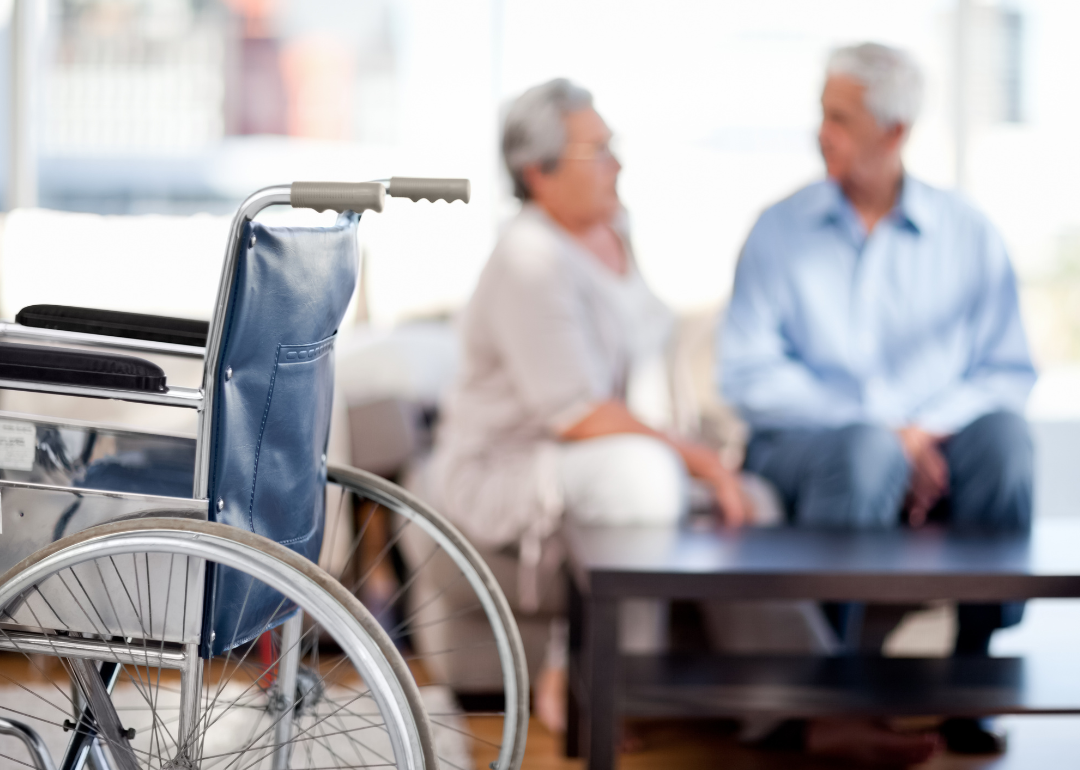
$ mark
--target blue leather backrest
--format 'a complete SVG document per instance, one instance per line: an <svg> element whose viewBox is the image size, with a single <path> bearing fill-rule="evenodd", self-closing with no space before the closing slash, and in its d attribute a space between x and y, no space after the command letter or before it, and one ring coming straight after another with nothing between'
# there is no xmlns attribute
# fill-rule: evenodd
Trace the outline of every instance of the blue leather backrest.
<svg viewBox="0 0 1080 770"><path fill-rule="evenodd" d="M327 448L333 391L335 337L358 278L356 229L359 217L351 212L341 215L333 228L281 228L249 222L244 237L226 317L212 418L209 497L211 519L254 532L284 544L312 560L317 560L322 542ZM213 638L214 655L252 639L287 616L293 608L266 587L250 588L249 579L225 567L208 576L206 640Z"/></svg>

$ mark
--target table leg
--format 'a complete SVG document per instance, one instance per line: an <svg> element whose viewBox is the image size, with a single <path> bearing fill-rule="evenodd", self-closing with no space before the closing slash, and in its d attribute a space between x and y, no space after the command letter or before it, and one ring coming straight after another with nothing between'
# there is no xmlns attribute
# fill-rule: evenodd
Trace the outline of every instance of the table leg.
<svg viewBox="0 0 1080 770"><path fill-rule="evenodd" d="M564 751L565 757L581 758L582 720L586 711L579 701L580 690L583 682L582 669L583 605L581 594L572 577L568 581L567 605L569 626L568 641L568 681L566 727Z"/></svg>
<svg viewBox="0 0 1080 770"><path fill-rule="evenodd" d="M599 600L588 598L584 601L585 631L583 648L585 671L584 683L587 695L587 717L582 722L583 732L587 729L587 767L591 770L614 770L617 758L617 743L620 722L617 705L617 692L619 663L617 602L610 599Z"/></svg>

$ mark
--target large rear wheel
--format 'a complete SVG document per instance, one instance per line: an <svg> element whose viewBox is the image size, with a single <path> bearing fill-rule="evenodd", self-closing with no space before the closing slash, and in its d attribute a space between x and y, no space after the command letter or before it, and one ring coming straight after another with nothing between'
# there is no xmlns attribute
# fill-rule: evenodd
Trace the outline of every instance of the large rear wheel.
<svg viewBox="0 0 1080 770"><path fill-rule="evenodd" d="M29 725L50 748L60 770L80 770L89 763L101 770L265 770L376 767L422 770L436 767L431 729L409 668L385 632L352 594L318 567L284 547L259 536L214 523L155 517L103 525L64 539L32 555L0 578L0 647L7 651L0 678L13 695L0 703L0 716ZM262 634L229 640L228 651L205 659L199 656L204 602L203 581L207 569L233 569L245 577L246 595L233 597L236 630L250 624L252 612L260 612ZM4 765L39 767L37 758L3 754ZM273 606L256 608L249 598L267 590L274 592Z"/></svg>
<svg viewBox="0 0 1080 770"><path fill-rule="evenodd" d="M477 765L498 770L518 770L524 757L529 717L529 676L524 650L511 608L489 566L457 529L429 505L392 482L360 469L332 465L328 470L328 515L323 562L346 588L361 598L401 649L418 680L446 692L473 696L474 707L465 719L458 707L428 710L436 735L450 730L468 739ZM461 762L448 751L436 749L442 766L457 769Z"/></svg>

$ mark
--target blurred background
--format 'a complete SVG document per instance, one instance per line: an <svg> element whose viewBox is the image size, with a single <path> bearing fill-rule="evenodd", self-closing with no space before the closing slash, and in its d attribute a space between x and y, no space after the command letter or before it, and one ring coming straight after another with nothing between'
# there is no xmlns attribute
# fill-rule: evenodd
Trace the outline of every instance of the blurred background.
<svg viewBox="0 0 1080 770"><path fill-rule="evenodd" d="M729 292L739 248L755 216L767 205L823 173L814 142L824 59L834 45L873 39L912 50L928 73L928 100L907 152L909 170L934 184L963 189L1002 229L1021 279L1027 328L1044 377L1032 408L1048 417L1080 417L1073 386L1080 366L1080 4L1070 0L761 0L753 3L623 0L70 0L0 1L0 155L6 204L108 214L225 214L259 186L302 178L364 180L399 174L467 176L474 182L471 206L400 206L391 217L368 217L360 230L366 262L366 316L377 326L455 309L466 299L502 223L516 208L497 156L500 108L523 88L555 76L567 76L588 87L616 133L624 169L620 191L631 213L640 266L660 296L681 311L718 307ZM83 244L82 260L104 259L108 244Z"/></svg>
<svg viewBox="0 0 1080 770"><path fill-rule="evenodd" d="M1025 323L1041 376L1027 408L1037 446L1035 507L1039 515L1075 515L1080 497L1080 95L1080 1L1067 0L452 0L0 0L0 199L9 215L0 217L0 317L11 320L22 305L45 302L208 318L232 211L259 187L305 179L360 181L399 175L469 177L474 185L469 206L388 201L386 214L365 216L359 228L363 270L351 346L341 345L337 383L352 409L393 397L432 407L456 366L448 325L404 322L450 317L466 301L503 224L518 210L498 155L501 110L521 90L554 77L567 76L593 91L598 109L614 130L638 263L656 293L688 318L719 311L729 294L738 253L755 218L767 206L824 174L815 143L824 64L833 46L871 40L909 49L927 73L927 100L906 152L908 170L932 184L960 190L989 215L1004 235L1020 280ZM1010 655L1035 638L1071 651L1080 640L1075 604L1052 616L1047 603L1034 603L1023 626L998 636L994 651ZM371 414L356 411L352 463L375 470L354 439L365 434Z"/></svg>

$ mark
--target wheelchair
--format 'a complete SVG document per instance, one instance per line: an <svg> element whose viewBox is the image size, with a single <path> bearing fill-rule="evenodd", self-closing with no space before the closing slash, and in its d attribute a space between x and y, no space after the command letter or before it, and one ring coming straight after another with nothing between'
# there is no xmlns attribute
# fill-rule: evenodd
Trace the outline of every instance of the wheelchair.
<svg viewBox="0 0 1080 770"><path fill-rule="evenodd" d="M356 233L361 214L382 211L386 197L469 202L468 180L399 178L365 183L298 183L262 189L243 202L232 222L211 322L47 305L24 307L13 323L0 323L0 388L197 410L195 437L34 415L0 412L0 683L11 696L0 702L0 734L19 739L3 743L2 765L47 770L156 770L393 767L420 770L479 762L496 770L516 770L522 762L528 723L528 677L522 644L508 604L488 567L451 523L398 486L361 470L327 464L336 337L358 277ZM457 568L440 590L470 592L491 633L470 643L474 654L497 658L502 672L502 703L469 719L437 686L438 657L463 650L414 649L409 637L432 598L409 591L426 564L436 558ZM273 204L339 212L331 227L269 227L255 217ZM157 361L180 357L204 362L201 388L172 386ZM405 566L395 547L406 536L418 557ZM392 573L396 580L370 592L373 579Z"/></svg>

